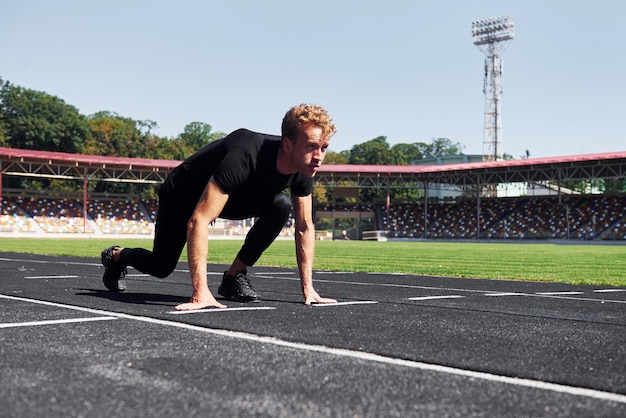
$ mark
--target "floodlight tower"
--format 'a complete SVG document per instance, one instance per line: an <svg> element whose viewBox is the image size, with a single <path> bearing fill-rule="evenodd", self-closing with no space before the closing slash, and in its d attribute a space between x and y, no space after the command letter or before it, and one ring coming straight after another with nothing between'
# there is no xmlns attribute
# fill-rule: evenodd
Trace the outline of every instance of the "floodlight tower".
<svg viewBox="0 0 626 418"><path fill-rule="evenodd" d="M503 155L502 145L501 108L502 80L502 61L500 56L507 42L514 38L514 20L507 16L472 22L473 43L485 54L485 74L484 83L485 105L483 145L483 160L488 161L502 160Z"/></svg>

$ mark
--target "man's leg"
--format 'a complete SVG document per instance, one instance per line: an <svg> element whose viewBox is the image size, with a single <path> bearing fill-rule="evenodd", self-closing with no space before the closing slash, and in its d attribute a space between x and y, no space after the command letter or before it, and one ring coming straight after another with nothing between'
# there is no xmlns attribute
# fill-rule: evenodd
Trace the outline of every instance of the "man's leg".
<svg viewBox="0 0 626 418"><path fill-rule="evenodd" d="M127 266L131 266L141 272L160 278L165 278L173 271L176 266L186 242L186 224L193 210L191 205L185 205L181 202L168 196L164 193L160 193L159 206L155 228L155 237L152 251L141 248L131 248L109 247L102 252L102 261L105 268L103 279L105 285L109 290L121 292L125 291L125 284L121 280L125 275Z"/></svg>
<svg viewBox="0 0 626 418"><path fill-rule="evenodd" d="M255 202L233 199L228 202L220 217L230 219L243 219L251 217L259 217L247 235L243 245L228 271L224 273L222 283L218 290L219 295L242 302L259 301L260 297L252 287L247 277L247 267L254 265L263 253L276 238L287 221L291 208L291 201L285 194L280 193L264 202Z"/></svg>
<svg viewBox="0 0 626 418"><path fill-rule="evenodd" d="M289 216L291 209L291 199L282 192L274 196L272 200L259 207L254 207L254 202L247 203L256 212L251 215L258 218L248 233L246 237L243 245L237 256L246 266L251 266L255 264L266 249L272 244L283 228Z"/></svg>

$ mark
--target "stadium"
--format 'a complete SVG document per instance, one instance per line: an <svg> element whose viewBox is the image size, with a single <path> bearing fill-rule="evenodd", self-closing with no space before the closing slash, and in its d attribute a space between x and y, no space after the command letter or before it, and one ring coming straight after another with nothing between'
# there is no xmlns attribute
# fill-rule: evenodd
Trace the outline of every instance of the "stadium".
<svg viewBox="0 0 626 418"><path fill-rule="evenodd" d="M3 359L1 398L11 416L249 416L358 417L381 416L623 416L626 409L626 378L624 318L623 246L558 245L570 251L565 259L550 251L530 262L517 248L546 250L544 245L499 245L503 242L553 241L624 243L624 193L573 193L560 186L560 181L625 178L626 152L525 160L413 166L352 166L326 165L316 178L318 188L328 188L334 202L316 206L317 223L336 226L318 231L318 239L344 238L342 228L348 228L352 237L403 242L324 242L316 256L316 288L338 300L338 304L302 304L297 269L272 263L255 265L251 276L263 299L255 304L229 302L228 308L175 311L172 307L189 299L189 266L183 260L169 278L157 279L131 270L126 293L107 292L102 285L102 267L96 258L101 240L63 240L55 237L150 237L154 226L155 202L126 195L94 195L87 192L90 181L159 183L178 162L1 149L2 176L50 177L84 182L84 195L53 195L48 191L2 190L2 235L16 237L1 254L3 319L0 323ZM465 278L442 273L441 264L511 265L516 275L539 273L539 280L489 280L483 272ZM486 259L448 247L452 259L444 261L436 240L496 241L501 249ZM391 200L393 187L422 187L424 197L412 202ZM381 272L379 268L387 258L395 270L402 263L419 266L419 274ZM227 264L213 261L206 266L211 286L215 286ZM54 254L49 250L68 241L80 244L80 252ZM505 188L520 190L520 184L538 193L515 197L497 196ZM321 251L333 252L335 259L356 261L354 272L337 263L318 267L332 258ZM351 202L365 190L375 190L383 201ZM215 234L237 237L241 232L227 225L214 229ZM24 250L21 241L45 243L46 251ZM566 281L546 280L548 270L566 275ZM287 244L276 250L281 261L287 258ZM397 245L412 247L402 260ZM377 269L369 272L362 268L371 259ZM574 284L574 275L584 276L585 284ZM611 276L611 283L595 281L601 276ZM23 240L29 236L55 239Z"/></svg>
<svg viewBox="0 0 626 418"><path fill-rule="evenodd" d="M584 181L590 184L599 179L626 179L626 152L608 153L519 160L400 166L364 165L324 165L316 177L316 187L323 188L332 196L332 201L315 204L318 239L440 240L572 240L622 242L626 239L626 193L606 193L590 187L587 193L574 192L562 186L563 182ZM57 234L64 236L122 236L152 237L158 202L127 195L89 194L88 184L94 182L126 182L150 185L159 185L180 161L171 161L86 155L7 148L0 148L0 175L2 179L12 176L74 180L83 181L84 189L82 195L0 188L1 203L0 232L3 236L50 236ZM242 237L254 219L238 222L219 221L211 232L214 237ZM419 189L421 197L418 201L392 200L389 193L393 188ZM366 203L359 198L363 190L373 190L377 197ZM291 221L287 222L281 235L291 236Z"/></svg>

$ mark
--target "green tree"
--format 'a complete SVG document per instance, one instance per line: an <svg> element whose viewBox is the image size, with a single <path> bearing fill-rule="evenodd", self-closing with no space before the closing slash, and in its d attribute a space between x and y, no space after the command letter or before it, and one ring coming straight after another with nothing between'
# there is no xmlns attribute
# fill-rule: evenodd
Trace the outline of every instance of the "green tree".
<svg viewBox="0 0 626 418"><path fill-rule="evenodd" d="M416 144L410 144L400 143L402 144L397 144L391 147L392 160L392 164L397 165L409 165L413 161L418 160L423 158L422 149Z"/></svg>
<svg viewBox="0 0 626 418"><path fill-rule="evenodd" d="M448 155L455 155L462 154L463 149L466 148L462 144L453 142L447 138L433 138L430 144L418 143L416 144L421 150L423 157L421 158L431 158Z"/></svg>
<svg viewBox="0 0 626 418"><path fill-rule="evenodd" d="M91 131L91 140L85 145L85 152L94 155L104 155L130 157L141 158L146 157L149 143L148 138L154 138L150 131L157 126L155 122L149 121L137 121L130 118L120 116L114 112L102 111L89 116L89 123Z"/></svg>
<svg viewBox="0 0 626 418"><path fill-rule="evenodd" d="M2 110L4 109L2 95L0 95L0 142L0 146L5 147L9 147L9 142L7 132L7 125L5 121L5 112ZM0 80L0 94L4 89L4 83L1 77Z"/></svg>
<svg viewBox="0 0 626 418"><path fill-rule="evenodd" d="M0 88L0 113L1 127L0 142L14 148L77 153L83 152L85 143L90 137L90 129L86 118L78 112L76 108L67 104L59 98L45 93L12 85L8 82L3 82Z"/></svg>
<svg viewBox="0 0 626 418"><path fill-rule="evenodd" d="M1 113L0 114L0 146L3 147L8 147L9 145L8 137L6 133L5 123Z"/></svg>
<svg viewBox="0 0 626 418"><path fill-rule="evenodd" d="M209 124L201 122L191 122L185 126L184 131L179 136L180 142L194 150L198 150L207 144L226 135L220 132L211 132L212 128Z"/></svg>
<svg viewBox="0 0 626 418"><path fill-rule="evenodd" d="M324 164L347 164L348 162L348 157L344 154L331 151L327 151L324 161Z"/></svg>
<svg viewBox="0 0 626 418"><path fill-rule="evenodd" d="M353 146L350 151L348 161L351 164L369 164L384 165L391 164L393 159L390 147L385 136L380 136L369 141Z"/></svg>
<svg viewBox="0 0 626 418"><path fill-rule="evenodd" d="M603 179L604 192L605 194L620 193L626 193L626 178L613 178L609 179Z"/></svg>

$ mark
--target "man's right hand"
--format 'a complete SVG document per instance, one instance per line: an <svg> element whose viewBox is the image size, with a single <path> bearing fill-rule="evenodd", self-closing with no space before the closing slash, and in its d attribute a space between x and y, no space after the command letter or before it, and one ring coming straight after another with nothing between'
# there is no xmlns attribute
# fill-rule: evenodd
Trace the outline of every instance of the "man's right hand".
<svg viewBox="0 0 626 418"><path fill-rule="evenodd" d="M175 307L176 310L183 311L202 309L204 308L211 307L221 308L222 309L227 308L227 306L219 302L211 295L207 297L203 298L192 296L189 302L181 304Z"/></svg>

